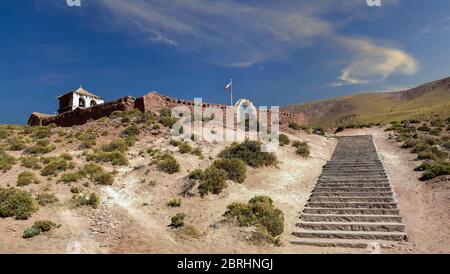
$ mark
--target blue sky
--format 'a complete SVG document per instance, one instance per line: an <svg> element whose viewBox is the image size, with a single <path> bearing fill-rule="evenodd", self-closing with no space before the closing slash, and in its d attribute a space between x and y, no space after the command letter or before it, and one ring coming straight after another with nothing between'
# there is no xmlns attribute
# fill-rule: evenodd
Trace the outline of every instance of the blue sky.
<svg viewBox="0 0 450 274"><path fill-rule="evenodd" d="M222 0L81 0L81 7L68 7L65 0L0 1L0 95L0 123L26 123L29 114L34 111L52 114L58 107L54 97L81 86L109 100L127 95L140 96L154 90L166 95L188 99L203 97L204 102L229 103L228 94L223 87L233 77L235 98L249 98L259 105L283 105L364 92L397 90L445 77L450 76L450 0L382 0L382 7L369 7L364 0L286 0L280 1L248 0L244 1Z"/></svg>

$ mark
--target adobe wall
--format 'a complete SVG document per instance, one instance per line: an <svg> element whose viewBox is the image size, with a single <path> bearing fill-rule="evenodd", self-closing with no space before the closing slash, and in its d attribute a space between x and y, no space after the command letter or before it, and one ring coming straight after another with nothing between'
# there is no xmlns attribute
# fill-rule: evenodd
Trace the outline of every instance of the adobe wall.
<svg viewBox="0 0 450 274"><path fill-rule="evenodd" d="M77 109L63 113L58 115L50 115L38 113L33 113L28 120L28 124L31 126L45 126L53 123L58 126L65 127L69 127L75 125L81 125L85 123L91 119L96 120L105 117L109 116L112 112L117 111L128 111L134 109L135 99L132 97L128 96L113 101L91 107L84 109L77 108Z"/></svg>
<svg viewBox="0 0 450 274"><path fill-rule="evenodd" d="M62 127L69 127L75 125L80 125L85 123L89 120L95 120L108 116L115 111L128 111L135 108L140 110L142 112L157 112L162 109L167 108L172 108L178 106L187 106L192 112L194 108L194 101L188 101L161 95L155 92L152 92L136 99L129 96L121 98L117 100L84 109L78 108L74 110L57 115L50 115L38 113L33 113L28 120L28 124L31 126L45 126L53 123ZM280 112L280 122L283 124L293 122L303 125L308 125L308 120L306 116L302 114L294 114L286 112ZM224 109L224 119L225 121L225 112L226 106L221 104L212 104L204 103L202 108L213 107ZM270 121L271 111L268 111L268 121Z"/></svg>

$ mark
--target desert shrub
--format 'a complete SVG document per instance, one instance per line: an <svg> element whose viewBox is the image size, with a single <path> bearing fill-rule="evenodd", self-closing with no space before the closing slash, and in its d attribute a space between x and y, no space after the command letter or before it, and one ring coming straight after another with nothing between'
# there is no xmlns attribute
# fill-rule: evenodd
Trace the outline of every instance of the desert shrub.
<svg viewBox="0 0 450 274"><path fill-rule="evenodd" d="M31 238L36 236L40 234L41 233L47 232L54 228L58 227L60 227L53 222L48 220L44 220L46 221L36 221L33 226L30 227L25 229L23 233L23 238Z"/></svg>
<svg viewBox="0 0 450 274"><path fill-rule="evenodd" d="M227 178L231 180L239 183L243 183L245 181L246 177L247 168L245 162L239 159L233 159L235 158L231 159L223 159L217 160L214 162L212 166L218 169L220 169L226 172L227 176Z"/></svg>
<svg viewBox="0 0 450 274"><path fill-rule="evenodd" d="M224 170L213 167L208 167L203 173L201 177L199 187L198 185L199 192L202 196L206 195L210 192L214 194L219 194L223 189L227 187L226 181L228 177L226 172Z"/></svg>
<svg viewBox="0 0 450 274"><path fill-rule="evenodd" d="M59 180L66 183L74 182L78 182L80 180L84 178L84 177L83 173L79 172L70 172L72 173L68 173L62 174Z"/></svg>
<svg viewBox="0 0 450 274"><path fill-rule="evenodd" d="M51 136L52 133L50 128L44 127L39 127L35 129L34 128L32 135L33 138L36 139L43 139L48 137Z"/></svg>
<svg viewBox="0 0 450 274"><path fill-rule="evenodd" d="M157 164L158 169L169 174L172 174L180 171L180 166L176 159L170 154L167 153L157 157L156 166Z"/></svg>
<svg viewBox="0 0 450 274"><path fill-rule="evenodd" d="M156 116L151 112L144 112L146 113L141 113L138 117L136 121L138 123L152 124L156 122Z"/></svg>
<svg viewBox="0 0 450 274"><path fill-rule="evenodd" d="M101 162L108 162L114 165L121 165L123 166L128 165L128 161L127 157L124 152L118 151L106 152L97 150L92 153L87 155L87 160L90 161L94 161L98 163Z"/></svg>
<svg viewBox="0 0 450 274"><path fill-rule="evenodd" d="M42 166L40 163L38 158L33 156L29 156L31 157L22 157L20 158L21 166L28 168L37 170L42 168Z"/></svg>
<svg viewBox="0 0 450 274"><path fill-rule="evenodd" d="M416 140L409 140L405 142L401 147L401 148L405 149L409 149L415 147L415 146L417 142Z"/></svg>
<svg viewBox="0 0 450 274"><path fill-rule="evenodd" d="M8 139L9 150L12 151L20 151L26 148L26 146L22 140L20 139Z"/></svg>
<svg viewBox="0 0 450 274"><path fill-rule="evenodd" d="M188 143L184 142L182 142L178 147L179 151L181 154L190 153L192 152L192 148Z"/></svg>
<svg viewBox="0 0 450 274"><path fill-rule="evenodd" d="M325 134L325 129L324 129L320 127L317 127L313 129L313 132L314 134L324 136Z"/></svg>
<svg viewBox="0 0 450 274"><path fill-rule="evenodd" d="M172 126L179 120L176 118L172 118L170 109L161 109L160 112L159 122L163 125L167 127L172 128Z"/></svg>
<svg viewBox="0 0 450 274"><path fill-rule="evenodd" d="M83 189L80 187L76 186L72 186L70 190L70 192L74 194L78 194L82 192Z"/></svg>
<svg viewBox="0 0 450 274"><path fill-rule="evenodd" d="M430 134L436 136L440 136L443 130L440 128L434 128L430 130L429 133Z"/></svg>
<svg viewBox="0 0 450 274"><path fill-rule="evenodd" d="M277 161L275 154L261 151L261 143L257 141L252 141L246 140L242 143L234 143L227 147L221 152L219 154L219 158L234 159L232 158L240 159L247 163L247 165L254 167L271 166L276 165Z"/></svg>
<svg viewBox="0 0 450 274"><path fill-rule="evenodd" d="M436 177L444 175L450 175L450 162L444 162L427 162L416 168L416 171L424 171L423 176L422 174L421 180L426 181L424 180L429 180Z"/></svg>
<svg viewBox="0 0 450 274"><path fill-rule="evenodd" d="M285 134L280 134L279 137L279 142L280 146L288 145L290 144L290 140L288 136Z"/></svg>
<svg viewBox="0 0 450 274"><path fill-rule="evenodd" d="M289 124L289 128L296 130L301 130L302 128L300 125L294 122L290 122Z"/></svg>
<svg viewBox="0 0 450 274"><path fill-rule="evenodd" d="M89 130L81 131L80 131L75 134L75 138L80 141L95 141L97 137L97 133L93 130L91 129L87 129Z"/></svg>
<svg viewBox="0 0 450 274"><path fill-rule="evenodd" d="M42 192L37 195L36 199L39 205L44 206L58 202L58 200L54 193L50 192Z"/></svg>
<svg viewBox="0 0 450 274"><path fill-rule="evenodd" d="M178 140L171 139L169 142L169 145L176 147L178 147L182 142Z"/></svg>
<svg viewBox="0 0 450 274"><path fill-rule="evenodd" d="M55 150L55 146L50 144L51 143L47 140L38 140L35 145L29 148L28 152L31 154L46 154Z"/></svg>
<svg viewBox="0 0 450 274"><path fill-rule="evenodd" d="M202 150L198 147L194 148L193 148L191 152L191 154L195 155L199 157L202 157Z"/></svg>
<svg viewBox="0 0 450 274"><path fill-rule="evenodd" d="M30 238L34 237L40 234L41 232L37 227L31 226L33 227L29 227L24 230L23 234L23 238L27 239Z"/></svg>
<svg viewBox="0 0 450 274"><path fill-rule="evenodd" d="M48 220L45 220L41 221L36 221L33 226L37 228L42 232L46 232L51 230L51 229L59 226L54 223L54 222Z"/></svg>
<svg viewBox="0 0 450 274"><path fill-rule="evenodd" d="M103 173L98 173L93 176L93 179L96 184L103 185L112 185L114 181L114 177L112 173L106 172L101 172Z"/></svg>
<svg viewBox="0 0 450 274"><path fill-rule="evenodd" d="M85 140L87 141L83 141L82 144L82 148L84 149L88 149L93 148L97 144L96 140Z"/></svg>
<svg viewBox="0 0 450 274"><path fill-rule="evenodd" d="M90 206L93 208L97 208L100 203L100 198L96 193L92 192L91 193L87 193L79 194L74 195L72 199L76 207L83 206Z"/></svg>
<svg viewBox="0 0 450 274"><path fill-rule="evenodd" d="M75 168L75 164L66 160L61 158L57 158L49 163L42 169L41 174L43 176L52 176L57 175L61 172L71 169Z"/></svg>
<svg viewBox="0 0 450 274"><path fill-rule="evenodd" d="M114 140L107 144L102 146L101 149L102 151L107 152L112 152L117 151L124 152L128 150L128 145L125 139L124 138L121 138Z"/></svg>
<svg viewBox="0 0 450 274"><path fill-rule="evenodd" d="M130 126L124 130L122 134L126 136L136 136L140 134L140 132L139 128L135 125L132 125Z"/></svg>
<svg viewBox="0 0 450 274"><path fill-rule="evenodd" d="M178 198L174 198L172 199L166 204L170 207L180 207L181 205L181 200Z"/></svg>
<svg viewBox="0 0 450 274"><path fill-rule="evenodd" d="M298 142L295 147L297 148L296 150L296 154L298 155L306 158L310 156L310 152L309 145L305 142Z"/></svg>
<svg viewBox="0 0 450 274"><path fill-rule="evenodd" d="M6 172L10 170L16 163L16 158L4 152L0 151L0 170L3 170L1 171Z"/></svg>
<svg viewBox="0 0 450 274"><path fill-rule="evenodd" d="M188 176L189 179L195 180L199 180L201 179L203 175L203 171L199 169L194 169L196 170L191 171Z"/></svg>
<svg viewBox="0 0 450 274"><path fill-rule="evenodd" d="M0 128L0 139L7 139L11 134L10 130L9 130L5 128Z"/></svg>
<svg viewBox="0 0 450 274"><path fill-rule="evenodd" d="M185 224L184 225L184 220L186 216L186 214L182 213L177 213L176 215L171 218L171 222L170 226L174 227L175 228L183 227Z"/></svg>
<svg viewBox="0 0 450 274"><path fill-rule="evenodd" d="M14 217L17 219L28 219L31 215L31 214L37 210L37 206L35 201L32 196L29 192L20 190L16 188L0 188L0 217L4 218L7 217Z"/></svg>
<svg viewBox="0 0 450 274"><path fill-rule="evenodd" d="M425 132L429 132L431 129L425 124L417 128L417 130Z"/></svg>
<svg viewBox="0 0 450 274"><path fill-rule="evenodd" d="M32 184L39 184L40 182L34 173L27 171L23 171L25 172L21 172L18 176L17 182L17 186L26 186Z"/></svg>
<svg viewBox="0 0 450 274"><path fill-rule="evenodd" d="M230 218L237 220L241 226L251 226L259 224L266 228L269 234L274 237L279 235L283 233L284 229L284 216L282 212L278 209L274 207L273 202L271 198L266 196L257 196L249 200L248 204L240 203L234 203L228 206L224 216Z"/></svg>
<svg viewBox="0 0 450 274"><path fill-rule="evenodd" d="M438 160L445 159L448 155L448 153L440 150L438 147L434 146L432 147L430 147L425 150L419 152L417 157L419 160L423 160L428 159L437 161Z"/></svg>
<svg viewBox="0 0 450 274"><path fill-rule="evenodd" d="M346 127L340 126L336 129L335 134L338 133L342 132L346 129L344 128Z"/></svg>

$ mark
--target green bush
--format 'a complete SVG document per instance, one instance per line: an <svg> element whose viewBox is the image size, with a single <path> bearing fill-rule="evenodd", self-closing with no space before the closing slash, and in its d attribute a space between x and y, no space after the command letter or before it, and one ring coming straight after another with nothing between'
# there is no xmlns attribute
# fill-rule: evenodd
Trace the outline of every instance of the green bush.
<svg viewBox="0 0 450 274"><path fill-rule="evenodd" d="M101 151L95 151L92 153L87 155L87 160L90 161L94 161L98 163L103 162L110 163L113 165L119 165L124 166L128 165L128 161L127 157L124 152L118 151L107 152Z"/></svg>
<svg viewBox="0 0 450 274"><path fill-rule="evenodd" d="M14 217L17 219L28 219L31 215L31 214L37 210L37 206L35 201L32 196L29 192L20 190L15 188L0 188L0 217Z"/></svg>
<svg viewBox="0 0 450 274"><path fill-rule="evenodd" d="M184 220L186 216L186 214L182 213L177 213L176 215L171 218L171 222L170 226L174 227L175 228L183 227L185 224L184 225Z"/></svg>
<svg viewBox="0 0 450 274"><path fill-rule="evenodd" d="M37 228L37 227L31 226L33 227L26 228L23 233L23 238L27 239L30 238L34 237L40 234L41 233L40 229Z"/></svg>
<svg viewBox="0 0 450 274"><path fill-rule="evenodd" d="M171 110L169 109L164 109L160 110L160 115L159 122L163 125L167 127L172 128L172 126L179 120L176 118L172 118L171 115Z"/></svg>
<svg viewBox="0 0 450 274"><path fill-rule="evenodd" d="M50 192L42 192L44 193L39 193L36 198L37 201L39 205L44 206L58 202L58 200L54 193Z"/></svg>
<svg viewBox="0 0 450 274"><path fill-rule="evenodd" d="M290 122L289 124L289 128L296 130L301 130L302 128L300 125L294 122Z"/></svg>
<svg viewBox="0 0 450 274"><path fill-rule="evenodd" d="M219 158L234 159L232 158L240 159L247 163L247 165L254 167L271 166L276 165L277 161L275 154L261 151L261 143L257 141L253 141L245 140L242 144L234 143L227 147L221 152L219 154Z"/></svg>
<svg viewBox="0 0 450 274"><path fill-rule="evenodd" d="M7 139L11 134L11 133L8 129L2 128L0 128L0 139Z"/></svg>
<svg viewBox="0 0 450 274"><path fill-rule="evenodd" d="M224 170L215 168L216 167L209 167L204 171L200 180L200 183L198 187L199 191L199 192L202 196L206 195L210 192L214 194L219 194L223 189L227 187L226 181L228 177L226 172Z"/></svg>
<svg viewBox="0 0 450 274"><path fill-rule="evenodd" d="M123 131L123 135L128 136L136 136L140 134L140 130L139 129L136 125L131 125L133 126L130 126Z"/></svg>
<svg viewBox="0 0 450 274"><path fill-rule="evenodd" d="M28 149L28 153L36 155L37 154L46 154L56 149L57 148L53 145L50 145L50 142L47 140L40 140L35 143L37 144L33 146Z"/></svg>
<svg viewBox="0 0 450 274"><path fill-rule="evenodd" d="M317 135L324 136L325 134L325 129L324 129L320 127L316 127L315 129L314 127L313 133Z"/></svg>
<svg viewBox="0 0 450 274"><path fill-rule="evenodd" d="M188 143L184 142L182 142L178 147L180 153L183 154L190 153L192 152L192 148Z"/></svg>
<svg viewBox="0 0 450 274"><path fill-rule="evenodd" d="M129 147L125 139L126 138L121 138L114 140L107 144L102 146L101 149L102 151L107 152L114 152L116 151L125 152L127 151Z"/></svg>
<svg viewBox="0 0 450 274"><path fill-rule="evenodd" d="M180 171L180 166L176 159L170 154L166 153L158 157L156 164L158 168L159 169L164 172L169 173L167 174L172 174Z"/></svg>
<svg viewBox="0 0 450 274"><path fill-rule="evenodd" d="M172 199L166 204L170 207L180 207L181 205L181 200L178 198L174 198Z"/></svg>
<svg viewBox="0 0 450 274"><path fill-rule="evenodd" d="M420 166L415 170L418 171L425 171L422 177L421 176L421 180L429 180L436 177L444 175L450 175L450 162L433 162L429 163L425 163Z"/></svg>
<svg viewBox="0 0 450 274"><path fill-rule="evenodd" d="M39 160L37 157L31 156L29 157L22 157L20 158L21 166L32 169L39 170L37 169L42 169L42 165L41 165Z"/></svg>
<svg viewBox="0 0 450 274"><path fill-rule="evenodd" d="M199 169L194 169L196 170L191 171L189 174L188 178L194 180L199 180L201 179L203 175L203 171Z"/></svg>
<svg viewBox="0 0 450 274"><path fill-rule="evenodd" d="M25 238L25 239L34 237L40 234L41 233L47 232L56 227L60 227L51 221L46 220L44 221L36 221L33 226L30 227L25 229L23 234L23 238Z"/></svg>
<svg viewBox="0 0 450 274"><path fill-rule="evenodd" d="M309 145L305 142L299 141L295 140L297 141L292 142L292 146L296 148L297 148L296 153L298 155L306 158L310 156L310 152Z"/></svg>
<svg viewBox="0 0 450 274"><path fill-rule="evenodd" d="M85 177L83 173L79 172L73 172L69 173L66 173L61 175L60 180L61 181L66 183L77 182Z"/></svg>
<svg viewBox="0 0 450 274"><path fill-rule="evenodd" d="M16 163L16 158L4 152L0 151L0 170L3 170L1 171L6 172L10 170Z"/></svg>
<svg viewBox="0 0 450 274"><path fill-rule="evenodd" d="M191 154L195 155L199 157L202 157L203 153L202 155L202 150L198 147L194 148L191 152Z"/></svg>
<svg viewBox="0 0 450 274"><path fill-rule="evenodd" d="M39 184L40 182L34 173L27 171L23 171L25 172L21 172L18 176L17 182L17 186L26 186L32 184Z"/></svg>
<svg viewBox="0 0 450 274"><path fill-rule="evenodd" d="M20 151L26 148L26 146L22 140L20 139L9 139L8 142L9 146L9 150L12 151Z"/></svg>
<svg viewBox="0 0 450 274"><path fill-rule="evenodd" d="M234 181L238 183L242 183L245 181L246 177L247 168L245 162L239 159L219 159L221 160L217 160L213 163L213 167L220 169L226 172L227 176L227 178Z"/></svg>
<svg viewBox="0 0 450 274"><path fill-rule="evenodd" d="M280 146L288 145L290 144L290 140L288 136L285 134L280 134L279 137L279 142Z"/></svg>
<svg viewBox="0 0 450 274"><path fill-rule="evenodd" d="M338 133L342 132L346 129L344 128L346 127L340 126L336 129L335 134Z"/></svg>
<svg viewBox="0 0 450 274"><path fill-rule="evenodd" d="M97 208L100 203L100 198L96 193L92 192L93 193L79 194L74 195L72 199L75 205L75 206L79 207L80 206L90 206L93 208Z"/></svg>
<svg viewBox="0 0 450 274"><path fill-rule="evenodd" d="M271 198L266 196L257 196L249 200L248 204L240 203L233 203L228 206L226 211L224 215L225 217L237 220L241 226L251 226L259 224L266 228L269 234L274 237L279 235L283 233L284 229L284 216L282 212L278 209L274 207L273 202Z"/></svg>
<svg viewBox="0 0 450 274"><path fill-rule="evenodd" d="M60 158L54 160L49 163L42 169L41 174L43 176L52 176L57 175L61 172L71 169L75 168L75 164L64 159Z"/></svg>
<svg viewBox="0 0 450 274"><path fill-rule="evenodd" d="M82 192L83 189L81 188L82 187L72 186L70 190L70 192L74 194L78 194Z"/></svg>
<svg viewBox="0 0 450 274"><path fill-rule="evenodd" d="M39 128L38 128L34 130L33 129L32 137L35 139L43 139L48 137L52 135L51 129L43 127Z"/></svg>

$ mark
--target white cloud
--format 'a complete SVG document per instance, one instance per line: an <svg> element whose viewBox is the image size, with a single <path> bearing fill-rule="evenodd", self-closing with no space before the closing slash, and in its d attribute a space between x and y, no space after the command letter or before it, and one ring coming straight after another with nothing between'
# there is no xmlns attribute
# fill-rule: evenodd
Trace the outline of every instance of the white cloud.
<svg viewBox="0 0 450 274"><path fill-rule="evenodd" d="M395 73L412 74L417 71L417 62L405 52L398 49L379 46L366 40L347 38L339 35L338 29L352 20L374 17L373 9L368 8L364 0L335 1L331 0L307 0L261 1L251 0L238 2L231 0L126 0L99 0L94 2L101 10L100 16L104 21L120 30L128 32L155 43L166 44L179 50L196 53L201 60L224 66L239 67L248 67L269 60L288 60L292 53L303 47L312 46L318 40L329 42L336 42L331 37L338 37L339 43L350 49L351 59L349 64L342 72L335 86L347 84L362 84L367 83L377 77L384 79ZM347 19L337 22L327 18L330 13L345 14ZM384 0L382 9L399 4L399 0Z"/></svg>
<svg viewBox="0 0 450 274"><path fill-rule="evenodd" d="M337 41L342 44L345 48L351 52L352 59L347 67L343 69L339 78L341 84L367 84L374 80L383 80L392 75L398 73L398 74L411 75L415 74L419 68L418 62L410 55L404 51L394 48L378 46L369 40L360 38L356 38L336 37Z"/></svg>

